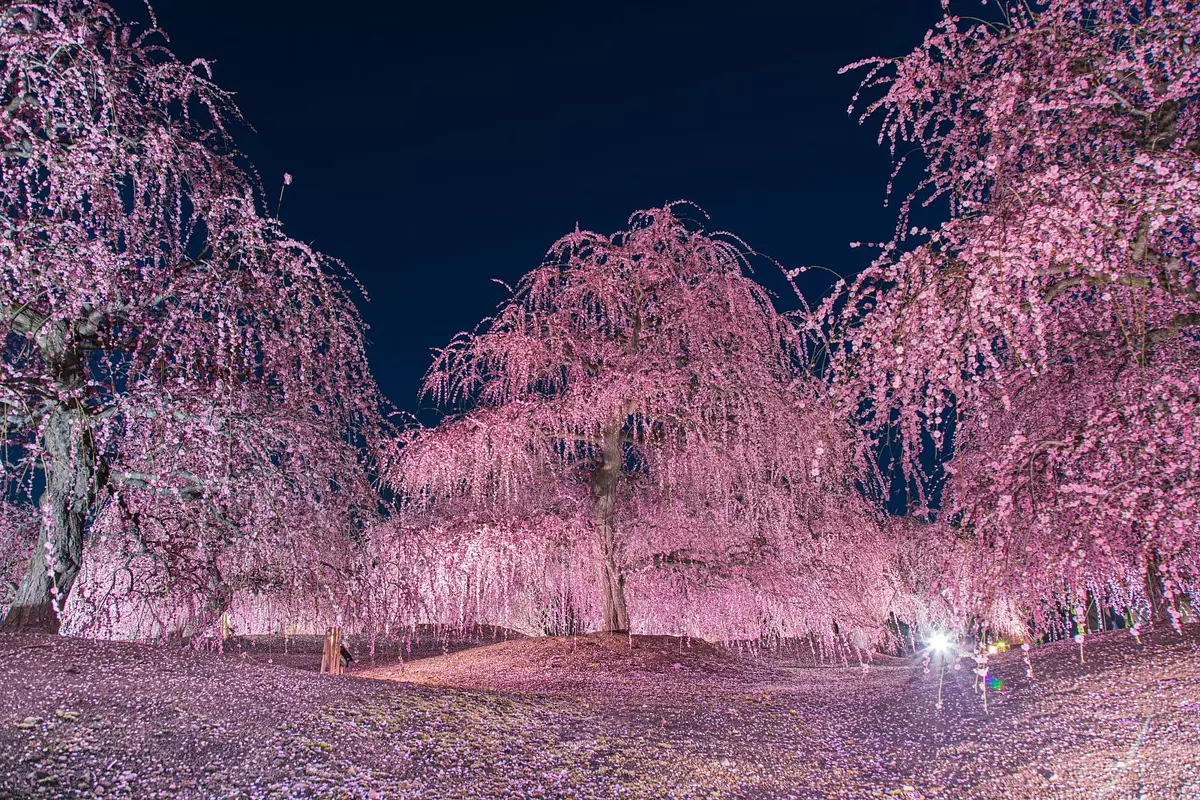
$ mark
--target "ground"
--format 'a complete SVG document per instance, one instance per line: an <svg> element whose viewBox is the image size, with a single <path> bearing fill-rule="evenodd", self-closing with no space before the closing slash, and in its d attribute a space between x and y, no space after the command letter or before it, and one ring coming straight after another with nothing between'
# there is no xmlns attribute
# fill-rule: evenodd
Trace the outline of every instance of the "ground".
<svg viewBox="0 0 1200 800"><path fill-rule="evenodd" d="M352 642L356 657L348 676L317 675L319 644L311 639L266 640L236 640L220 654L129 644L27 636L0 635L0 797L238 797L455 798L460 797L1071 798L1200 798L1200 625L1157 631L1137 642L1124 631L1088 636L1082 665L1077 644L1066 640L1032 649L1033 681L1018 649L992 659L987 708L973 686L972 661L946 672L943 709L937 710L938 669L925 673L919 661L877 657L866 670L836 653L822 666L810 651L741 652L665 637L596 636L531 639L497 635L444 644L426 635L399 664L397 644Z"/></svg>

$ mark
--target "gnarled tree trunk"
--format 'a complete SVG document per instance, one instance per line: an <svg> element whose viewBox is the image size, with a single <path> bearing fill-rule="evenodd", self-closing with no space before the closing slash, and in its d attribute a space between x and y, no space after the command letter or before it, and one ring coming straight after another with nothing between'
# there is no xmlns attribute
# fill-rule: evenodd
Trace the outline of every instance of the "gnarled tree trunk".
<svg viewBox="0 0 1200 800"><path fill-rule="evenodd" d="M56 408L49 416L43 434L46 486L40 501L42 513L39 536L28 568L19 586L12 605L0 628L5 631L36 630L57 633L59 620L52 603L56 597L60 607L66 602L82 563L83 536L94 489L92 461L78 416L65 408Z"/></svg>
<svg viewBox="0 0 1200 800"><path fill-rule="evenodd" d="M629 621L624 592L624 579L617 562L615 534L615 517L616 495L622 468L620 426L614 424L604 430L600 461L593 471L591 478L592 491L595 504L595 528L598 540L600 558L597 564L597 579L601 595L603 611L603 631L608 632L629 631Z"/></svg>

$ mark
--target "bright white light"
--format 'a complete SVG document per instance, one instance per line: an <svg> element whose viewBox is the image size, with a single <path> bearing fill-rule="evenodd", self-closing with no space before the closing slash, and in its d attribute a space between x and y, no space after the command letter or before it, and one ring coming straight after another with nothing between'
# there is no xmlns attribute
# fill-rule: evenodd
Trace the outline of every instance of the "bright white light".
<svg viewBox="0 0 1200 800"><path fill-rule="evenodd" d="M951 642L948 636L942 632L936 632L929 638L929 643L931 648L938 651L943 651L949 649Z"/></svg>

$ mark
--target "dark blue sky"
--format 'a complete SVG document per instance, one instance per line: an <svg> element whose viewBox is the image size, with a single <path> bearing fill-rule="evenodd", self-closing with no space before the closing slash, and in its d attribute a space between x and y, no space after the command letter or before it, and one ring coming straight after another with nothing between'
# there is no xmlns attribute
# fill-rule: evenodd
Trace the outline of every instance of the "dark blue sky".
<svg viewBox="0 0 1200 800"><path fill-rule="evenodd" d="M938 0L843 2L542 3L362 2L307 4L293 0L160 0L155 9L180 58L213 58L218 83L232 91L255 130L239 137L273 199L285 170L296 177L282 206L288 232L345 261L372 295L363 310L371 328L371 361L384 392L399 408L412 410L431 351L493 311L505 292L491 278L514 282L575 224L609 233L622 227L631 211L682 198L694 201L711 214L710 228L734 231L756 249L791 266L820 263L846 273L862 266L869 253L848 248L848 241L888 238L895 215L882 205L890 161L872 126L860 127L845 111L858 79L836 74L841 65L866 56L907 53L941 14ZM779 294L782 309L796 306L776 270L761 267L758 277Z"/></svg>

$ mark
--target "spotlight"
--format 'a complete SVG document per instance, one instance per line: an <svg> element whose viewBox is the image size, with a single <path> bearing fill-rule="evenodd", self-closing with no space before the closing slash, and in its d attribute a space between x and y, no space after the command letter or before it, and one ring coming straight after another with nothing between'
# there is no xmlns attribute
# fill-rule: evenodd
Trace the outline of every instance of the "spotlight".
<svg viewBox="0 0 1200 800"><path fill-rule="evenodd" d="M951 639L943 632L936 632L929 638L929 644L932 649L936 651L947 651L951 646Z"/></svg>

